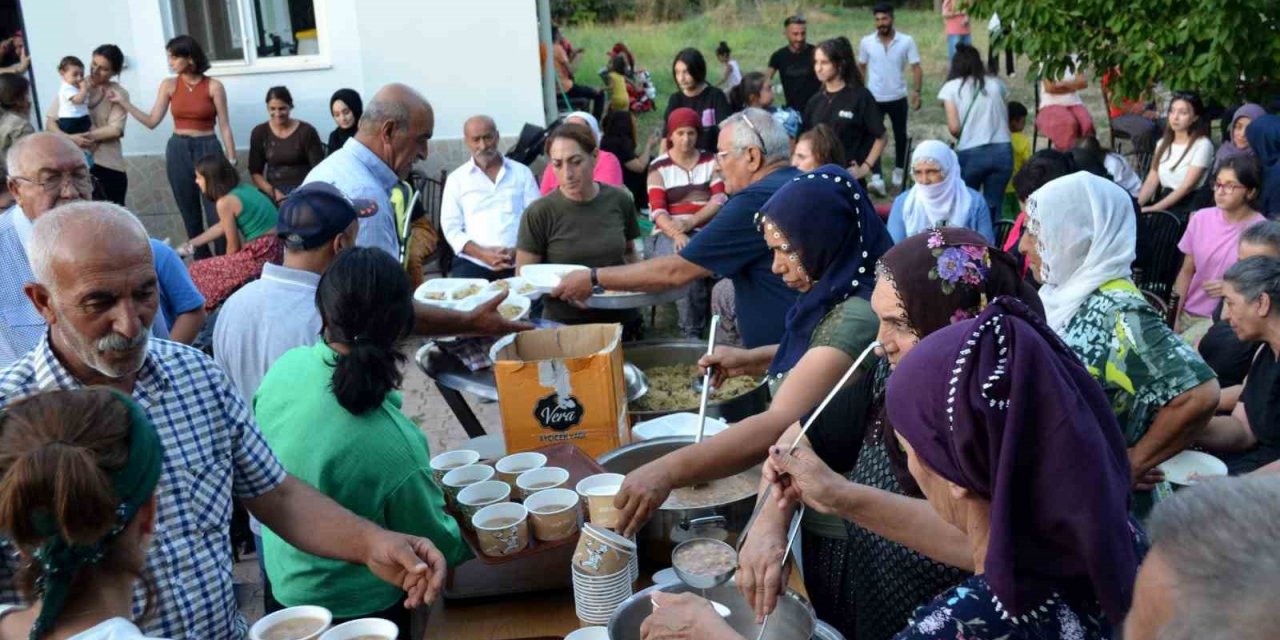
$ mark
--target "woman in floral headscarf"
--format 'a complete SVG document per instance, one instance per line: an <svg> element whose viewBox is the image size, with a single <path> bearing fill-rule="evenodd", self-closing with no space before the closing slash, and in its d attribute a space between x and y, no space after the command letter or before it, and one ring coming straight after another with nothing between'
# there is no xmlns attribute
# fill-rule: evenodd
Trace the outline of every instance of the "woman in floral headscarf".
<svg viewBox="0 0 1280 640"><path fill-rule="evenodd" d="M871 304L880 321L878 337L884 356L874 374L840 392L813 424L793 457L801 466L789 470L798 482L821 488L806 492L825 503L806 510L801 539L806 586L818 615L851 640L886 640L899 631L914 609L963 579L972 566L972 557L961 533L935 516L908 473L902 452L896 445L884 411L884 386L893 368L922 338L957 321L973 317L998 295L1015 295L1037 310L1041 306L1034 290L1020 278L1018 265L1009 255L988 246L984 238L971 230L947 227L909 237L882 256ZM780 584L779 564L792 512L771 501L764 506L741 551L736 583L760 617L772 610ZM777 442L787 447L799 435L800 423L795 424Z"/></svg>

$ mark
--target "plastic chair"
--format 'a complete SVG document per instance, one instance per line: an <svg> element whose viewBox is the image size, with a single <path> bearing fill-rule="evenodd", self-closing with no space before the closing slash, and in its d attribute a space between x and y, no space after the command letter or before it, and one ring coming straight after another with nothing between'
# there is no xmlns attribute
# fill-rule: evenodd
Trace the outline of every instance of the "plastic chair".
<svg viewBox="0 0 1280 640"><path fill-rule="evenodd" d="M1183 260L1183 253L1176 247L1186 227L1186 220L1165 211L1152 211L1139 214L1137 219L1136 256L1133 264L1134 280L1138 287L1158 296L1167 304L1173 296L1173 285Z"/></svg>
<svg viewBox="0 0 1280 640"><path fill-rule="evenodd" d="M442 169L438 178L427 176L420 176L417 182L421 205L432 226L436 231L439 239L436 250L432 255L427 258L427 262L434 262L441 275L447 275L451 268L454 257L454 252L444 236L441 224L441 216L444 184L447 178L447 171Z"/></svg>

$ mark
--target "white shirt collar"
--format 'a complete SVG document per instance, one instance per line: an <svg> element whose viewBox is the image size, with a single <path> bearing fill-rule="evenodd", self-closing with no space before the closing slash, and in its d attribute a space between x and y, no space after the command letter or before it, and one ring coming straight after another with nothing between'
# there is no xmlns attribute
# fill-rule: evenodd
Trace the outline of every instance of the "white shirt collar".
<svg viewBox="0 0 1280 640"><path fill-rule="evenodd" d="M12 223L24 250L27 252L33 229L33 223L25 214L18 204L14 204L6 213L13 216Z"/></svg>
<svg viewBox="0 0 1280 640"><path fill-rule="evenodd" d="M507 159L504 155L501 158L502 163L498 173L493 182L495 184L499 183L508 171ZM475 162L474 157L470 157L467 162L471 169L472 174L484 174L487 180L487 175L481 167Z"/></svg>

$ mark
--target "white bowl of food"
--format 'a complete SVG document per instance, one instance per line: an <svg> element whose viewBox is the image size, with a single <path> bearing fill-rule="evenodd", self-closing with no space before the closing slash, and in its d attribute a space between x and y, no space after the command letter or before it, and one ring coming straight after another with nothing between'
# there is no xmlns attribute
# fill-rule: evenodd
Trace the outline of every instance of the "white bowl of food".
<svg viewBox="0 0 1280 640"><path fill-rule="evenodd" d="M698 414L694 413L673 413L651 420L636 424L632 430L633 437L639 440L649 440L662 437L677 436L696 437L699 429ZM704 436L709 437L728 429L729 425L721 420L707 416Z"/></svg>
<svg viewBox="0 0 1280 640"><path fill-rule="evenodd" d="M258 620L250 629L250 640L314 640L328 630L332 622L332 613L324 607L306 605L291 607L269 614Z"/></svg>
<svg viewBox="0 0 1280 640"><path fill-rule="evenodd" d="M518 275L543 293L549 293L557 287L564 276L572 272L589 270L587 266L564 264L534 264L524 266Z"/></svg>
<svg viewBox="0 0 1280 640"><path fill-rule="evenodd" d="M497 280L489 284L486 289L486 293L491 292L495 293L504 292L508 292L514 295L520 295L531 299L535 299L541 296L542 292L525 278L518 276Z"/></svg>
<svg viewBox="0 0 1280 640"><path fill-rule="evenodd" d="M1200 451L1184 450L1157 466L1164 471L1168 481L1178 485L1190 486L1215 477L1223 477L1228 475L1228 469L1225 463L1216 457Z"/></svg>

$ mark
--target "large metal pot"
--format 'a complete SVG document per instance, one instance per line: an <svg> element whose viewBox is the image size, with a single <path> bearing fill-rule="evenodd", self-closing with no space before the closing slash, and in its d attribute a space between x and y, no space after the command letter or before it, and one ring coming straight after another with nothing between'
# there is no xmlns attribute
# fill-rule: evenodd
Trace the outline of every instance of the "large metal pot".
<svg viewBox="0 0 1280 640"><path fill-rule="evenodd" d="M726 622L744 638L756 638L761 628L755 622L755 615L732 581L718 587L700 591L681 583L677 583L652 586L633 595L621 604L612 615L608 625L608 632L611 640L640 640L640 626L644 619L652 613L650 593L657 590L673 593L694 592L728 607L731 612ZM776 608L769 617L765 640L809 640L813 637L817 626L813 609L803 597L789 589L785 594L779 597Z"/></svg>
<svg viewBox="0 0 1280 640"><path fill-rule="evenodd" d="M671 341L654 340L623 343L623 354L625 361L645 370L655 367L677 365L695 365L706 352L706 343L690 341ZM739 397L721 402L708 402L708 415L730 422L736 422L765 411L769 406L770 395L767 383L761 382L757 387ZM699 410L696 406L666 411L629 411L634 423L641 422L673 413Z"/></svg>
<svg viewBox="0 0 1280 640"><path fill-rule="evenodd" d="M756 496L753 494L735 501L712 506L686 509L658 509L637 535L641 561L660 567L669 566L671 553L675 544L694 537L712 537L733 543L746 524L755 506ZM604 454L597 461L610 472L624 474L682 447L693 444L694 438L689 436L672 436L637 442ZM759 467L748 473L756 473L758 482Z"/></svg>

